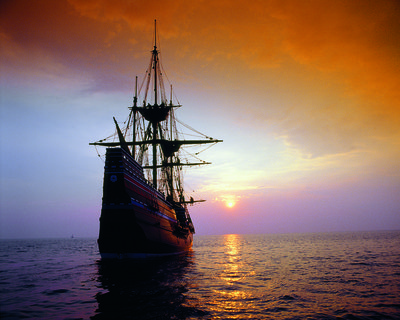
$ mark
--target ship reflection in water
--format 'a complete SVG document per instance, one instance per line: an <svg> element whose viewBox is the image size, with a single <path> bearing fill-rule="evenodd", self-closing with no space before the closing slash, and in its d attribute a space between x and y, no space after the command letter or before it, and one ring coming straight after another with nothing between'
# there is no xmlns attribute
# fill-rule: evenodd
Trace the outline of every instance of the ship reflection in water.
<svg viewBox="0 0 400 320"><path fill-rule="evenodd" d="M97 314L91 319L185 319L204 315L205 313L189 305L185 294L191 284L188 278L194 263L194 256L192 251L179 255L154 259L132 260L98 260L98 280L102 291L95 295L98 305Z"/></svg>

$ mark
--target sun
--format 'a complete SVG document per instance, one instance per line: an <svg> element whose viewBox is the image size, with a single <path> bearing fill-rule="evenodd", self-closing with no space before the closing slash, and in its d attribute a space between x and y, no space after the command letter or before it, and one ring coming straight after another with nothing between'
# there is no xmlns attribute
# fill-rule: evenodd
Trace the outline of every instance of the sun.
<svg viewBox="0 0 400 320"><path fill-rule="evenodd" d="M226 208L231 209L235 207L240 199L240 197L235 195L229 194L225 194L227 195L222 195L217 198L214 199L219 202L220 202L220 204L225 206Z"/></svg>
<svg viewBox="0 0 400 320"><path fill-rule="evenodd" d="M235 201L231 200L226 202L226 206L229 208L233 208L235 205Z"/></svg>

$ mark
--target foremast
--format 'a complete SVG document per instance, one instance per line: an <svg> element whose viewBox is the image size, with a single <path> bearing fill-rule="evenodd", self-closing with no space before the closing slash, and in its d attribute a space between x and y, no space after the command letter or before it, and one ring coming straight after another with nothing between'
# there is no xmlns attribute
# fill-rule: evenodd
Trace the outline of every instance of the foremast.
<svg viewBox="0 0 400 320"><path fill-rule="evenodd" d="M154 188L165 194L168 201L178 206L186 207L186 204L196 202L193 198L187 201L184 196L182 172L182 166L196 166L210 163L204 161L183 163L180 158L180 150L183 145L213 144L223 141L211 138L199 140L180 140L176 122L174 109L181 107L179 103L173 105L172 96L172 85L171 90L170 101L167 100L163 79L163 71L157 46L157 29L155 20L154 45L149 65L144 79L138 91L137 76L135 83L135 93L126 128L123 134L115 119L119 142L106 142L102 141L91 143L91 145L111 146L119 146L132 155L143 168L150 171L148 178L151 182ZM142 93L142 104L138 106L138 97ZM128 141L130 136L133 141ZM128 133L131 129L132 134Z"/></svg>

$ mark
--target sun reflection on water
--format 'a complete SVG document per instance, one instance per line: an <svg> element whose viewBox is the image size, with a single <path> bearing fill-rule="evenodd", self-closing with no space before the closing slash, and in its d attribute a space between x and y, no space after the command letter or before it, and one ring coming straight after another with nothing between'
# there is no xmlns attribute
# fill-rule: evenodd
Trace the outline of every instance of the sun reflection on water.
<svg viewBox="0 0 400 320"><path fill-rule="evenodd" d="M243 259L242 254L242 247L240 235L234 234L224 235L223 241L224 247L224 254L221 263L221 271L218 278L220 285L214 289L215 298L212 308L214 312L232 312L238 315L243 312L252 308L251 302L254 298L250 290L242 290L245 286L245 278L253 273L253 271L248 269L248 266ZM233 313L231 317L235 318Z"/></svg>
<svg viewBox="0 0 400 320"><path fill-rule="evenodd" d="M224 263L224 271L221 277L224 280L230 285L237 281L241 278L239 271L239 265L241 264L239 250L239 236L235 234L224 235L224 249L227 259Z"/></svg>

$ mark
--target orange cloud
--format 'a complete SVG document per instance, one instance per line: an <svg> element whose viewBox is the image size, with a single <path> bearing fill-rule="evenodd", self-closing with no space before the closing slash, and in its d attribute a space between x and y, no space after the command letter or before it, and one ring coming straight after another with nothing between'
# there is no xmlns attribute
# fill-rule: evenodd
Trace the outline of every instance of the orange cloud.
<svg viewBox="0 0 400 320"><path fill-rule="evenodd" d="M19 55L8 55L7 63L26 72L27 56L37 56L31 62L30 69L43 70L47 60L84 73L96 82L98 91L131 87L130 77L140 70L132 65L135 59L147 56L152 44L153 19L159 19L162 49L172 52L169 64L184 64L194 73L201 71L203 76L225 86L227 94L235 96L236 92L250 90L253 101L247 107L258 121L276 121L277 134L285 137L288 143L303 150L312 156L348 152L359 149L367 136L382 139L399 133L400 95L398 88L400 83L400 25L399 18L400 6L398 1L373 2L336 0L326 1L261 0L257 1L227 0L211 1L161 0L153 1L77 0L59 1L39 0L26 2L17 0L10 2L2 2L0 25L2 44ZM242 101L233 102L229 107L239 113L249 98L238 96ZM280 105L265 102L273 93ZM278 88L277 92L266 92L271 83Z"/></svg>
<svg viewBox="0 0 400 320"><path fill-rule="evenodd" d="M285 22L285 47L294 59L302 63L314 66L320 70L340 74L343 80L347 82L350 94L360 94L383 104L393 112L393 107L400 104L400 93L395 89L400 83L399 69L400 65L399 53L400 47L400 25L399 21L400 5L395 1L375 2L353 1L339 1L331 2L309 1L296 6L287 6L281 11L280 16Z"/></svg>

